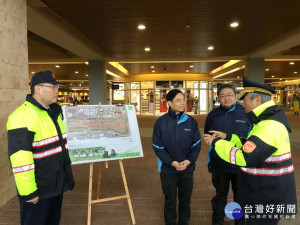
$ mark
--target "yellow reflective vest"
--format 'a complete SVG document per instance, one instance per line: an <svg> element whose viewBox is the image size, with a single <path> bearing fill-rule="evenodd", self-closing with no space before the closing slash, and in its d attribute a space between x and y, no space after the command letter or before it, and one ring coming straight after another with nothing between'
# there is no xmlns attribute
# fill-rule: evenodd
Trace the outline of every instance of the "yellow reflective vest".
<svg viewBox="0 0 300 225"><path fill-rule="evenodd" d="M296 191L295 187L294 168L292 162L289 134L290 128L288 121L283 111L273 101L269 101L256 108L248 114L249 120L254 125L246 140L235 135L227 135L225 140L218 138L213 141L214 148L219 157L228 162L240 166L241 171L239 175L238 194L237 198L240 204L244 207L251 205L253 207L260 204L265 205L269 204L277 205L281 204L287 207L287 205L297 205ZM282 215L291 215L296 212L289 212L286 210Z"/></svg>
<svg viewBox="0 0 300 225"><path fill-rule="evenodd" d="M38 196L42 199L53 197L61 194L65 191L74 188L74 181L71 168L71 162L67 150L66 127L63 119L61 107L57 104L52 104L48 110L39 104L31 95L27 95L25 103L20 106L9 116L7 124L8 138L8 152L20 200L26 201Z"/></svg>

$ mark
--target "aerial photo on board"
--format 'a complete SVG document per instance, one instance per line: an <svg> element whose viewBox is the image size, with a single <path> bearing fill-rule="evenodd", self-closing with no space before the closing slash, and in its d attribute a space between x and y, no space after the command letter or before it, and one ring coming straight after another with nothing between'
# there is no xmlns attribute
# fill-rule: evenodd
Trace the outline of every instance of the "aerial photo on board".
<svg viewBox="0 0 300 225"><path fill-rule="evenodd" d="M67 136L69 153L73 164L90 162L103 161L126 158L139 157L143 156L135 112L134 108L131 106L110 106L88 105L84 105L80 106L64 106L64 112L67 128Z"/></svg>

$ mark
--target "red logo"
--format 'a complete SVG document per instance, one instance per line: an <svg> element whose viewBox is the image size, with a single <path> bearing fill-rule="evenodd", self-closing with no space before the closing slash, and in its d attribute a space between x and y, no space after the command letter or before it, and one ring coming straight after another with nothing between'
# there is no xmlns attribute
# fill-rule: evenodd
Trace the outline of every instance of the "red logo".
<svg viewBox="0 0 300 225"><path fill-rule="evenodd" d="M254 151L256 147L256 146L253 142L249 141L247 141L243 146L243 151L247 153L250 153Z"/></svg>

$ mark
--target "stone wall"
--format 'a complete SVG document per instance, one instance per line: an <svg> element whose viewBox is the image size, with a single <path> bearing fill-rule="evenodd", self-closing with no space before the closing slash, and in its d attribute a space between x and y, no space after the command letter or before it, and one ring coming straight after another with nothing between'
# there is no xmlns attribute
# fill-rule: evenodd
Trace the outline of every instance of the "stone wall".
<svg viewBox="0 0 300 225"><path fill-rule="evenodd" d="M24 102L26 94L28 93L28 56L27 33L27 23L26 0L0 0L0 82L0 207L16 195L16 190L15 183L8 159L7 135L6 126L8 115L15 109Z"/></svg>

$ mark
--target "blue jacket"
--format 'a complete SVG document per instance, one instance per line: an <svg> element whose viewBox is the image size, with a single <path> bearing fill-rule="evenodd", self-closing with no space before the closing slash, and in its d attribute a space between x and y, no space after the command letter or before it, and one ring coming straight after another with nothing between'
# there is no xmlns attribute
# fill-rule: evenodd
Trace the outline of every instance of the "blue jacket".
<svg viewBox="0 0 300 225"><path fill-rule="evenodd" d="M191 162L187 169L181 172L193 172L195 169L195 163L197 159L200 152L201 146L201 139L199 130L198 125L195 119L187 114L183 113L178 114L170 108L168 112L157 120L154 126L152 143L154 151L158 157L158 171L164 173L178 173L178 171L171 165L173 161L181 162L187 159Z"/></svg>
<svg viewBox="0 0 300 225"><path fill-rule="evenodd" d="M232 134L236 134L240 137L246 138L248 134L251 129L251 123L250 123L243 107L237 102L229 111L226 107L222 106L218 107L209 113L206 119L204 130L204 133L209 133L210 130L215 130L223 132ZM237 173L240 169L238 166L228 163L220 158L215 152L216 151L211 151L212 147L210 145L208 153L208 158L207 162L209 166L221 172L233 173Z"/></svg>

